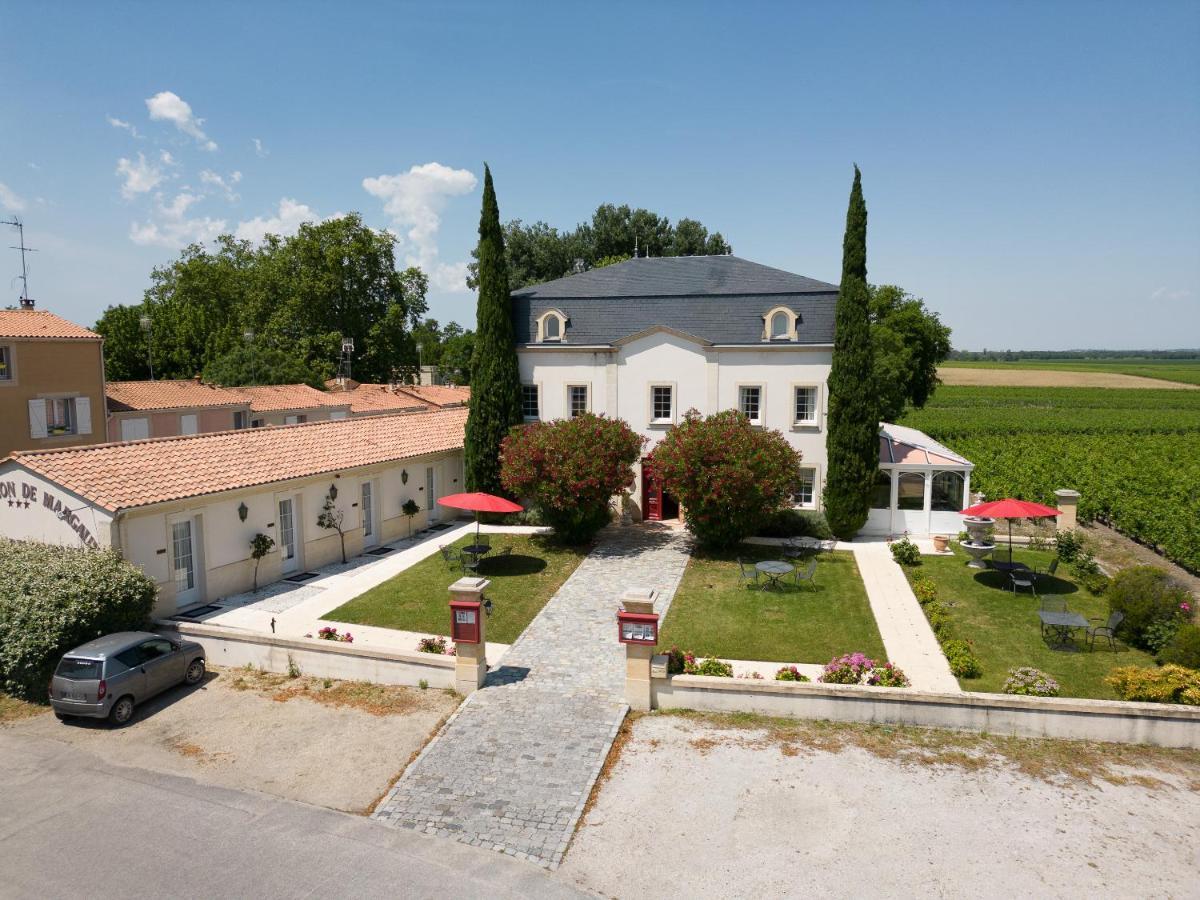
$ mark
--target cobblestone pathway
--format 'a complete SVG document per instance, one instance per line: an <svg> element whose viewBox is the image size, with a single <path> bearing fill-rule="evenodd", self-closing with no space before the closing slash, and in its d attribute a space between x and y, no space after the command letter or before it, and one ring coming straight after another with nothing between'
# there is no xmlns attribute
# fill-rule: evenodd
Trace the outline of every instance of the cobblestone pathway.
<svg viewBox="0 0 1200 900"><path fill-rule="evenodd" d="M602 532L597 546L535 618L489 676L484 688L470 696L377 808L375 818L384 823L454 838L553 868L559 865L593 784L627 708L624 701L624 651L616 639L615 613L622 593L630 587L651 587L661 592L655 608L664 617L689 556L687 538L682 533L648 527L611 527Z"/></svg>

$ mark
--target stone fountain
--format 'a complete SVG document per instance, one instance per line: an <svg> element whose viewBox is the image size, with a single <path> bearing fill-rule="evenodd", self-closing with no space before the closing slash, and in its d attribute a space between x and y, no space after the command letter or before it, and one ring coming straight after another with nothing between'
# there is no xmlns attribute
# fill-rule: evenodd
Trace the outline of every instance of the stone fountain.
<svg viewBox="0 0 1200 900"><path fill-rule="evenodd" d="M994 527L995 519L990 517L969 516L964 518L964 524L968 533L968 540L961 542L960 547L973 558L966 564L970 567L981 569L987 568L984 558L991 554L995 549L995 543L989 536L989 531Z"/></svg>

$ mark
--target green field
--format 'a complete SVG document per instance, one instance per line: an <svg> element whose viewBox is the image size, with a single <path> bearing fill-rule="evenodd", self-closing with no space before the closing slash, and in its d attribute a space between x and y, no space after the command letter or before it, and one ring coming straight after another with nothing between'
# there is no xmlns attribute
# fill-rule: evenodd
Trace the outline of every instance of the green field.
<svg viewBox="0 0 1200 900"><path fill-rule="evenodd" d="M901 423L920 429L970 459L976 466L971 485L991 498L1010 496L1053 504L1055 488L1073 488L1081 492L1080 515L1085 520L1100 518L1194 571L1200 571L1200 391L1087 388L1032 388L941 386L925 409L909 412Z"/></svg>
<svg viewBox="0 0 1200 900"><path fill-rule="evenodd" d="M1101 372L1130 375L1200 385L1200 360L1192 360L1129 358L1116 358L1101 360L1049 360L1027 359L1012 361L947 361L940 365L950 368L973 368L1047 370L1089 372Z"/></svg>

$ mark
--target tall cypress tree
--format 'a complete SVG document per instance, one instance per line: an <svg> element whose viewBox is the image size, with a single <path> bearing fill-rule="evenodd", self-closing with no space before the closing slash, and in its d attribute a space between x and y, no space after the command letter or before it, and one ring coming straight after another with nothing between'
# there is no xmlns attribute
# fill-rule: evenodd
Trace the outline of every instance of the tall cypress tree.
<svg viewBox="0 0 1200 900"><path fill-rule="evenodd" d="M860 171L856 165L849 202L843 248L843 269L835 316L835 340L831 371L828 382L829 402L827 441L828 464L824 498L826 517L834 534L848 540L865 524L869 511L874 480L878 469L878 406L874 391L874 365L870 329L866 258L867 211L862 193Z"/></svg>
<svg viewBox="0 0 1200 900"><path fill-rule="evenodd" d="M464 454L466 490L501 493L499 451L501 442L513 425L522 421L520 401L520 381L510 303L509 280L502 228L490 169L486 163L478 246L478 293L475 347L472 368L470 408L466 425Z"/></svg>

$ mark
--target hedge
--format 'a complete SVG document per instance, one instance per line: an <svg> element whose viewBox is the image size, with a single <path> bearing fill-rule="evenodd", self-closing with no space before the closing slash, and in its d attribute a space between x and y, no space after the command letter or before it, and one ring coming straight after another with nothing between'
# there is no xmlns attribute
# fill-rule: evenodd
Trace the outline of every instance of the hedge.
<svg viewBox="0 0 1200 900"><path fill-rule="evenodd" d="M144 628L156 599L156 586L146 575L111 550L89 550L34 543L0 540L0 690L22 699L45 702L47 684L62 653L103 634Z"/></svg>

